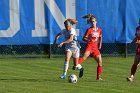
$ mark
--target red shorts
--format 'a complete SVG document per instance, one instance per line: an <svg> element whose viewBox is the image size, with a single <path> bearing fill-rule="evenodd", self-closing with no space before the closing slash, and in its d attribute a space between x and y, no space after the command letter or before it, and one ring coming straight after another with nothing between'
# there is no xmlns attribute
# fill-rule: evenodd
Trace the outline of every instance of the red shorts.
<svg viewBox="0 0 140 93"><path fill-rule="evenodd" d="M85 49L85 51L90 51L90 56L93 57L100 55L100 53L99 49L91 46L87 45Z"/></svg>

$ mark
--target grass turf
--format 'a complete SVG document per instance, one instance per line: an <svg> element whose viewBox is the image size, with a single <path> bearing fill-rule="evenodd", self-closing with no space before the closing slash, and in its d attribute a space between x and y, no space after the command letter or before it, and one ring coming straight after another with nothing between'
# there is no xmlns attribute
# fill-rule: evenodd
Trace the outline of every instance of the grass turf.
<svg viewBox="0 0 140 93"><path fill-rule="evenodd" d="M58 77L62 74L63 66L63 62L64 58L59 58L47 59L43 58L37 59L38 58L30 59L0 59L0 93L104 93L138 93L140 92L139 85L140 87L139 81L140 83L140 71L138 68L135 78L134 82L127 82L125 77L129 76L131 67L132 66L134 57L124 58L117 58L111 57L113 58L103 58L103 68L102 81L97 81L96 78L96 68L97 64L95 62L92 58L88 58L83 64L83 66L85 69L85 73L83 77L82 78L78 78L78 82L76 84L68 83L68 79L67 78L63 80ZM68 75L75 73L78 77L79 70L75 70L75 71L71 69L73 64L72 60L71 60L69 68Z"/></svg>

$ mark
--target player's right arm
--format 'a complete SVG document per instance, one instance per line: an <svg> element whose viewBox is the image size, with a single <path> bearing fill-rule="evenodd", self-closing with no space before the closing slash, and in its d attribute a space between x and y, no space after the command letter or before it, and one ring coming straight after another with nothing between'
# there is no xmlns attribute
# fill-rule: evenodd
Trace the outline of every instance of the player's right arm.
<svg viewBox="0 0 140 93"><path fill-rule="evenodd" d="M89 37L89 29L87 29L84 36L83 36L82 40L86 42L89 42L88 35Z"/></svg>
<svg viewBox="0 0 140 93"><path fill-rule="evenodd" d="M55 38L54 43L53 41L53 45L55 45L57 40L58 40L61 34L62 33L58 33Z"/></svg>
<svg viewBox="0 0 140 93"><path fill-rule="evenodd" d="M83 41L88 42L88 37L86 36L85 35L82 39Z"/></svg>
<svg viewBox="0 0 140 93"><path fill-rule="evenodd" d="M91 32L90 28L89 30L88 28L87 31L85 33L84 38L83 36L82 40L88 43L89 42L94 42L94 40L90 39L89 40L89 36Z"/></svg>

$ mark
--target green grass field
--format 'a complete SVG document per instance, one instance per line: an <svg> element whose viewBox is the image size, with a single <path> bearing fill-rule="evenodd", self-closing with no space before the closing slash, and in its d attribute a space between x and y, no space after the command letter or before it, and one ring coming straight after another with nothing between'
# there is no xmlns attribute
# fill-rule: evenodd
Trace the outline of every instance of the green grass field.
<svg viewBox="0 0 140 93"><path fill-rule="evenodd" d="M127 83L126 78L130 73L130 69L133 62L134 57L124 58L119 58L115 57L117 58L103 58L103 68L102 81L97 81L96 78L96 68L97 64L95 62L92 58L88 58L83 64L83 66L85 69L85 73L83 77L82 78L78 78L78 82L76 84L68 83L68 78L63 80L58 77L62 74L63 66L63 59L61 58L55 58L51 59L43 58L36 59L38 58L30 59L0 59L0 93L140 93L140 71L138 68L135 78L134 82L128 82ZM73 64L72 60L70 63L68 74L69 75L74 73L74 74L78 75L79 71L77 70L75 71L71 69Z"/></svg>

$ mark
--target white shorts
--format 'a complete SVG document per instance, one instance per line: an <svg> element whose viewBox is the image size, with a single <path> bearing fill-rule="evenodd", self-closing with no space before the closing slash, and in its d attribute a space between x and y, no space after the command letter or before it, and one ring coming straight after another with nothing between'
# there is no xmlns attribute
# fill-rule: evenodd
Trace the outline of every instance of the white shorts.
<svg viewBox="0 0 140 93"><path fill-rule="evenodd" d="M72 56L75 58L79 58L80 54L80 49L78 47L74 48L76 47L72 48L68 48L64 51L71 51L72 52Z"/></svg>

